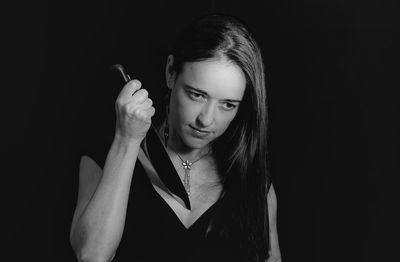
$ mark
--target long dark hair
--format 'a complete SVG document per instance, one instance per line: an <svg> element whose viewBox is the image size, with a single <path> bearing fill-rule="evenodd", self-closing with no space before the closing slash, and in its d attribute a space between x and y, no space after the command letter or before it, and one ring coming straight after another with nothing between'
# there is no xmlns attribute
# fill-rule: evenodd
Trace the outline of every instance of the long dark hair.
<svg viewBox="0 0 400 262"><path fill-rule="evenodd" d="M248 261L263 261L268 257L269 239L267 193L270 183L267 159L267 116L266 93L263 62L260 50L255 40L243 23L236 18L224 15L209 15L196 20L186 28L178 38L171 51L174 58L173 68L177 76L181 72L185 62L203 61L214 58L225 58L239 66L242 70L246 78L246 89L237 114L224 134L212 143L220 172L223 176L223 198L229 200L230 205L222 206L224 216L216 215L213 221L213 230L228 238L239 238L239 245Z"/></svg>

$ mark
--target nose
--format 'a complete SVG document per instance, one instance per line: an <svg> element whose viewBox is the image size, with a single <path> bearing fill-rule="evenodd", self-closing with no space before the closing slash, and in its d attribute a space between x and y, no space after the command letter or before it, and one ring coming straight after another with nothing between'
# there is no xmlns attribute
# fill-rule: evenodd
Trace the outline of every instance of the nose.
<svg viewBox="0 0 400 262"><path fill-rule="evenodd" d="M200 127L207 127L213 124L213 123L215 119L215 113L216 105L213 103L206 103L202 109L200 113L197 118L197 125Z"/></svg>

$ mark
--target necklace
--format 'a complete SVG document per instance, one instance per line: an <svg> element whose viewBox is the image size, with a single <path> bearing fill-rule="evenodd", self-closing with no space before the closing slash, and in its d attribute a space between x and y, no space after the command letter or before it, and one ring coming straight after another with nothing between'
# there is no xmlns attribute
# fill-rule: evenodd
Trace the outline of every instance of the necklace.
<svg viewBox="0 0 400 262"><path fill-rule="evenodd" d="M183 180L183 183L186 191L189 197L191 195L190 186L190 174L191 166L198 161L210 153L211 150L207 150L209 151L196 160L192 162L191 162L188 160L183 160L183 159L178 153L171 149L180 159L181 161L181 163L185 172ZM166 120L164 128L164 140L165 146L167 149L167 141L169 136L168 123Z"/></svg>
<svg viewBox="0 0 400 262"><path fill-rule="evenodd" d="M184 178L183 180L184 186L189 197L191 195L190 186L190 173L191 167L194 163L198 161L204 157L209 154L210 151L208 151L208 152L196 160L192 162L191 162L188 160L183 160L183 158L176 152L175 152L178 156L180 159L182 163L181 163L185 172Z"/></svg>

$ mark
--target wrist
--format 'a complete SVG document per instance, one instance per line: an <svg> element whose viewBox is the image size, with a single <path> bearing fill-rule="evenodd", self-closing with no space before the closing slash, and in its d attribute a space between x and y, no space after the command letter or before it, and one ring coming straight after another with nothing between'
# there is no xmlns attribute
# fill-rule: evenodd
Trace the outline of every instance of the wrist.
<svg viewBox="0 0 400 262"><path fill-rule="evenodd" d="M141 141L142 143L143 138L141 139L129 137L122 136L118 134L115 134L114 138L114 142L118 144L119 145L123 146L127 146L131 147L132 146L136 146L140 147Z"/></svg>

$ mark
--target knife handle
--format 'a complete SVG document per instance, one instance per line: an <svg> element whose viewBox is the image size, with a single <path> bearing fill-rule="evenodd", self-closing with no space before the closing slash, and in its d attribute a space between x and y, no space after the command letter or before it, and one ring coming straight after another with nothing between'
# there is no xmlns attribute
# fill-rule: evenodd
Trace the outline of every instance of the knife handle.
<svg viewBox="0 0 400 262"><path fill-rule="evenodd" d="M129 82L131 79L129 75L128 75L124 69L124 67L120 64L114 64L111 68L115 70L119 71L124 79L125 83Z"/></svg>

